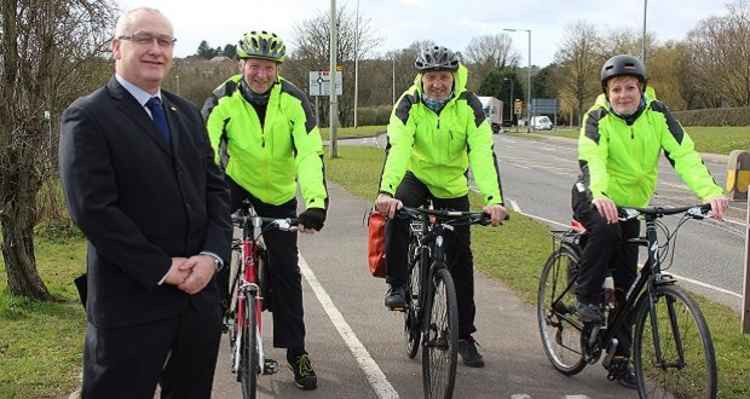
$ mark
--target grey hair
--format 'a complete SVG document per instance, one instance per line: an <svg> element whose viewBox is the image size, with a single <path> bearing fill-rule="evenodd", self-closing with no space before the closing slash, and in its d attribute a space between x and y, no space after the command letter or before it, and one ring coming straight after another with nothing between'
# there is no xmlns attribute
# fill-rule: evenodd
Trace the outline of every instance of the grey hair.
<svg viewBox="0 0 750 399"><path fill-rule="evenodd" d="M115 28L114 37L116 38L125 35L131 34L130 30L131 30L137 13L143 12L156 14L162 17L168 22L170 29L173 29L172 25L168 18L157 9L148 7L139 7L130 10L125 13L118 18Z"/></svg>

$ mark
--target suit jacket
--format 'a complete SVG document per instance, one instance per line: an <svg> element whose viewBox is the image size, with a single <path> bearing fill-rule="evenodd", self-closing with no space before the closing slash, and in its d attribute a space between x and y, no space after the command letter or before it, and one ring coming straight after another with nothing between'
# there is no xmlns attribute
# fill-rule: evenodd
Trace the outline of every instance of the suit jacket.
<svg viewBox="0 0 750 399"><path fill-rule="evenodd" d="M59 161L63 186L71 217L84 233L88 242L87 260L88 286L86 305L88 320L98 327L113 327L138 324L177 315L190 305L218 312L216 285L213 281L200 293L191 296L168 284L157 285L171 267L171 257L189 257L205 250L218 254L228 265L231 242L231 223L228 204L228 190L219 169L213 161L213 155L200 114L192 104L177 96L162 90L162 98L172 138L172 148L161 139L156 126L134 97L112 78L107 85L71 104L62 115Z"/></svg>

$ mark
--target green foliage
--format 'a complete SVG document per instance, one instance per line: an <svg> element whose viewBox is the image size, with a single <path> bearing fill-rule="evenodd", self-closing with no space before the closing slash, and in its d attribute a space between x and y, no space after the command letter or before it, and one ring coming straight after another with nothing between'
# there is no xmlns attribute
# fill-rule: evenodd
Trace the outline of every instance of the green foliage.
<svg viewBox="0 0 750 399"><path fill-rule="evenodd" d="M685 128L685 130L693 141L698 152L721 154L729 154L733 149L750 150L750 126L738 127L719 127L690 126ZM515 136L522 138L541 138L553 135L560 137L565 137L573 139L577 139L579 135L579 130L577 129L560 129L548 133L538 134L520 134Z"/></svg>
<svg viewBox="0 0 750 399"><path fill-rule="evenodd" d="M392 109L392 105L377 105L379 106L358 107L358 112L357 119L359 125L388 125L389 120Z"/></svg>
<svg viewBox="0 0 750 399"><path fill-rule="evenodd" d="M375 125L373 126L360 126L356 128L351 127L337 128L337 139L346 138L369 137L377 136L379 134L386 132L386 125ZM329 139L329 128L320 128L321 136L324 140Z"/></svg>
<svg viewBox="0 0 750 399"><path fill-rule="evenodd" d="M503 102L503 118L508 119L513 113L511 95L514 100L524 98L522 87L515 69L507 68L497 68L489 73L485 79L481 83L477 94L481 96L491 96L496 98Z"/></svg>
<svg viewBox="0 0 750 399"><path fill-rule="evenodd" d="M750 125L750 107L735 107L733 108L718 108L682 111L674 111L673 113L683 126L746 126Z"/></svg>
<svg viewBox="0 0 750 399"><path fill-rule="evenodd" d="M41 302L21 297L11 296L7 291L6 280L0 280L0 398L38 398L65 397L74 390L78 382L82 358L82 350L86 319L71 280L85 270L85 241L79 238L50 241L41 236L35 236L35 252L39 272L56 301L52 302ZM0 258L0 276L5 274L4 264Z"/></svg>
<svg viewBox="0 0 750 399"><path fill-rule="evenodd" d="M204 41L201 41L198 47L196 54L201 57L204 58L208 59L213 58L216 54L216 53L215 49L211 48L207 41L203 40Z"/></svg>

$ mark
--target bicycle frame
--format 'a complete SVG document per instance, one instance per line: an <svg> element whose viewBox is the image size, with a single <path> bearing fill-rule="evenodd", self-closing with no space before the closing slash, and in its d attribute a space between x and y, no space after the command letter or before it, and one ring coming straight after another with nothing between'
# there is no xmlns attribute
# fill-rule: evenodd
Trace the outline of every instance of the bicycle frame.
<svg viewBox="0 0 750 399"><path fill-rule="evenodd" d="M420 309L417 309L417 315L423 332L427 330L428 326L421 307L432 294L432 284L429 284L429 278L437 273L440 268L449 268L446 260L447 256L444 244L445 231L451 231L455 228L450 222L465 219L470 223L489 224L489 216L481 213L447 211L443 210L431 210L406 207L402 209L411 220L410 227L410 234L417 237L418 255L412 261L421 262L424 267L420 268L420 288L419 299Z"/></svg>
<svg viewBox="0 0 750 399"><path fill-rule="evenodd" d="M443 224L432 223L428 214L422 214L418 223L412 223L410 226L411 233L416 235L418 244L417 250L419 255L414 258L413 262L422 262L423 267L420 268L420 282L419 299L418 303L420 307L417 311L418 320L420 320L421 331L425 332L428 327L426 319L422 311L422 306L432 294L433 285L429 283L429 278L437 272L438 268L447 268L445 249L443 245L443 236L445 228ZM415 231L414 226L418 224L421 230Z"/></svg>
<svg viewBox="0 0 750 399"><path fill-rule="evenodd" d="M655 322L656 318L655 309L653 305L655 301L655 287L662 285L676 284L676 280L669 275L661 272L661 260L658 255L659 245L656 220L667 213L642 213L646 226L646 236L628 240L628 242L647 248L647 259L639 274L627 293L625 302L611 320L606 325L594 330L590 340L590 344L598 343L600 347L595 350L600 350L614 339L616 344L615 335L623 326L628 316L634 315L641 300L649 300L649 309L655 347L655 355L660 363L662 357L658 329ZM673 329L679 351L679 363L684 363L684 355L682 351L682 343L679 336L679 329L674 319L674 315L670 311L670 322ZM555 299L554 303L557 304L573 286L574 282L569 282L565 290ZM581 237L581 233L572 233L565 231L562 238L571 237ZM673 210L669 214L676 213L679 209L686 210L694 207L686 207ZM605 368L613 355L611 352L605 361ZM576 246L577 242L570 242L566 245ZM591 364L599 358L595 357L590 362ZM578 328L579 323L570 323ZM638 215L627 217L632 219Z"/></svg>
<svg viewBox="0 0 750 399"><path fill-rule="evenodd" d="M247 318L246 319L245 299L249 296L255 297L255 309L249 310L255 312L259 327L256 331L259 353L258 363L261 370L264 363L264 356L261 336L262 324L262 308L263 298L260 294L261 290L259 284L258 265L257 261L259 249L262 245L261 241L254 238L260 236L262 221L260 217L247 215L241 217L240 224L243 236L240 243L241 249L241 259L237 273L232 284L232 292L237 291L232 307L236 312L236 322L238 334L235 338L236 342L241 342L242 334ZM235 345L235 350L232 371L236 373L239 368L241 345ZM253 226L252 230L247 228Z"/></svg>

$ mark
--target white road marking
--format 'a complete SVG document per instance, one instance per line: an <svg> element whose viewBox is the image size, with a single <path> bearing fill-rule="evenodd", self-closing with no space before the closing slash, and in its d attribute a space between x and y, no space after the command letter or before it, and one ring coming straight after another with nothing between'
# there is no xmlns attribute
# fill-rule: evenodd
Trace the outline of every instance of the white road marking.
<svg viewBox="0 0 750 399"><path fill-rule="evenodd" d="M356 360L376 394L380 399L398 399L399 396L378 365L370 355L365 347L357 337L320 283L311 269L300 253L299 258L299 265L302 273L334 325Z"/></svg>
<svg viewBox="0 0 750 399"><path fill-rule="evenodd" d="M672 273L667 273L678 279L706 288L710 289L729 295L742 299L743 295L735 292L718 287L711 285L695 280L682 276Z"/></svg>
<svg viewBox="0 0 750 399"><path fill-rule="evenodd" d="M522 211L515 200L509 199L509 201L513 210L518 213L522 213Z"/></svg>

